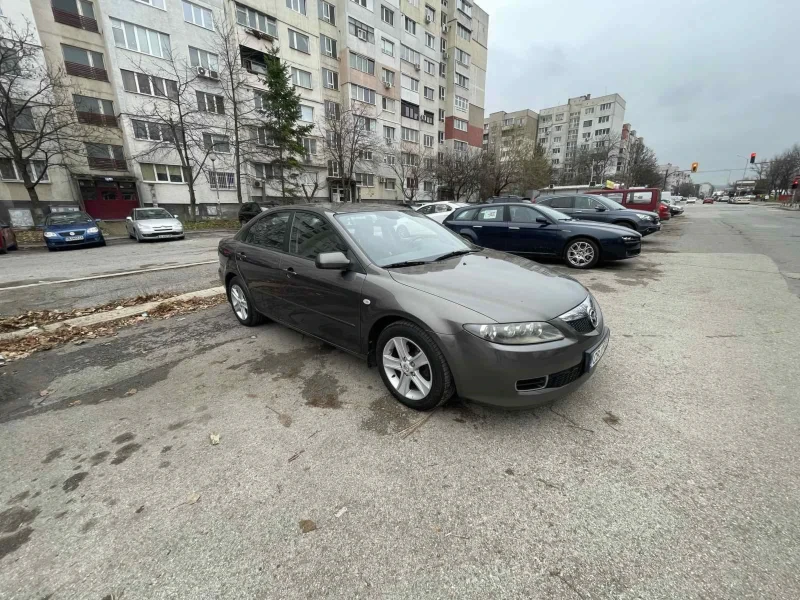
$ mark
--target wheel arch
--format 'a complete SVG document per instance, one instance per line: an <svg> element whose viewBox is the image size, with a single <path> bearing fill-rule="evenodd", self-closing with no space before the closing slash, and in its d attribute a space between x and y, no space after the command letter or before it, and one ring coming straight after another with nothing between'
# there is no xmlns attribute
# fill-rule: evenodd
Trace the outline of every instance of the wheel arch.
<svg viewBox="0 0 800 600"><path fill-rule="evenodd" d="M393 312L379 317L369 325L369 330L366 341L367 345L366 350L368 367L376 366L376 349L377 339L382 331L387 327L392 324L399 321L408 321L418 326L433 336L436 336L432 329L419 319L409 315L407 313Z"/></svg>
<svg viewBox="0 0 800 600"><path fill-rule="evenodd" d="M586 239L591 241L597 245L600 256L600 260L604 259L603 258L603 246L601 240L594 236L590 234L580 233L576 233L569 237L564 244L562 251L562 257L565 257L568 248L570 244L577 240L582 239Z"/></svg>

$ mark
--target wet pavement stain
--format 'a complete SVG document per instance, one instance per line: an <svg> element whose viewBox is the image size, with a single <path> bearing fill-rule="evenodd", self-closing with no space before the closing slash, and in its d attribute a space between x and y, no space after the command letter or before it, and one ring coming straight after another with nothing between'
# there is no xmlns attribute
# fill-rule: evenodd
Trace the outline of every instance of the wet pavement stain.
<svg viewBox="0 0 800 600"><path fill-rule="evenodd" d="M42 464L48 464L57 459L62 457L64 453L64 448L62 447L50 451L42 461Z"/></svg>
<svg viewBox="0 0 800 600"><path fill-rule="evenodd" d="M88 532L100 521L95 518L90 518L81 526L80 531L83 535Z"/></svg>
<svg viewBox="0 0 800 600"><path fill-rule="evenodd" d="M603 293L607 293L614 292L615 288L602 283L593 283L588 286L591 290Z"/></svg>
<svg viewBox="0 0 800 600"><path fill-rule="evenodd" d="M25 527L12 535L0 537L0 561L6 556L14 552L27 542L34 530L29 527Z"/></svg>
<svg viewBox="0 0 800 600"><path fill-rule="evenodd" d="M169 461L163 461L159 464L159 468L164 469L164 468L168 468L171 464L171 462Z"/></svg>
<svg viewBox="0 0 800 600"><path fill-rule="evenodd" d="M401 404L391 395L385 395L372 401L369 406L370 415L365 418L360 425L360 429L373 432L382 435L386 435L403 430L410 426L416 413L411 410L406 408Z"/></svg>
<svg viewBox="0 0 800 600"><path fill-rule="evenodd" d="M336 351L335 347L325 344L315 346L295 349L282 353L277 353L269 351L264 351L261 356L236 364L228 366L226 370L237 370L243 367L248 367L249 372L256 375L273 375L276 380L298 377L305 365L310 361L316 359L324 360L327 356Z"/></svg>
<svg viewBox="0 0 800 600"><path fill-rule="evenodd" d="M135 434L130 432L126 432L114 438L112 442L116 444L121 444L132 441L135 437Z"/></svg>
<svg viewBox="0 0 800 600"><path fill-rule="evenodd" d="M104 462L111 453L108 451L101 451L90 457L90 465L94 467L99 465Z"/></svg>
<svg viewBox="0 0 800 600"><path fill-rule="evenodd" d="M319 369L315 374L305 379L301 394L306 401L306 405L318 408L331 409L337 409L342 407L342 403L338 397L347 389L339 385L337 378L331 374Z"/></svg>
<svg viewBox="0 0 800 600"><path fill-rule="evenodd" d="M207 405L202 405L195 408L195 412L203 412L209 409Z"/></svg>
<svg viewBox="0 0 800 600"><path fill-rule="evenodd" d="M80 484L87 476L89 472L79 472L65 480L62 487L65 492L71 492L78 488Z"/></svg>
<svg viewBox="0 0 800 600"><path fill-rule="evenodd" d="M0 533L12 533L17 530L20 526L29 524L34 521L40 512L40 508L27 509L19 506L15 506L0 513Z"/></svg>
<svg viewBox="0 0 800 600"><path fill-rule="evenodd" d="M54 515L54 518L58 520L59 520L65 517L69 512L70 511L63 511Z"/></svg>
<svg viewBox="0 0 800 600"><path fill-rule="evenodd" d="M17 504L27 499L30 494L30 492L26 490L12 497L7 503L9 505Z"/></svg>
<svg viewBox="0 0 800 600"><path fill-rule="evenodd" d="M111 461L111 465L118 465L126 461L132 454L140 449L141 445L137 443L131 443L121 447L116 451L115 456Z"/></svg>
<svg viewBox="0 0 800 600"><path fill-rule="evenodd" d="M161 451L161 454L165 454L171 450L172 448L171 444L166 446L164 446Z"/></svg>
<svg viewBox="0 0 800 600"><path fill-rule="evenodd" d="M184 427L188 424L191 423L191 419L187 419L180 421L170 424L167 429L170 431L175 431Z"/></svg>

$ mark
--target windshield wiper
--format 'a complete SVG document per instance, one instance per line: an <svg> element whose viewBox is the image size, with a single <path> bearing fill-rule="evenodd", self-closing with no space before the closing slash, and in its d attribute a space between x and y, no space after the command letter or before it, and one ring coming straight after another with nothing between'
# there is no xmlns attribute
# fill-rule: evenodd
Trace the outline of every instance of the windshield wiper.
<svg viewBox="0 0 800 600"><path fill-rule="evenodd" d="M424 265L429 264L429 261L404 261L385 265L382 266L386 269L391 268L407 267Z"/></svg>
<svg viewBox="0 0 800 600"><path fill-rule="evenodd" d="M479 251L477 250L457 250L459 251L454 251L443 255L435 259L434 262L442 261L446 259L471 253Z"/></svg>

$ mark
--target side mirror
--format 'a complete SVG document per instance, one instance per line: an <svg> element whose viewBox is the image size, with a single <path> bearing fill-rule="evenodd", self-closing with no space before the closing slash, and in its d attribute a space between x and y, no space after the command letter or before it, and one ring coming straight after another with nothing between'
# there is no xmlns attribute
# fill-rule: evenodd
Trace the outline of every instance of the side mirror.
<svg viewBox="0 0 800 600"><path fill-rule="evenodd" d="M545 225L550 223L546 218L542 217L537 217L536 220L537 223L545 224Z"/></svg>
<svg viewBox="0 0 800 600"><path fill-rule="evenodd" d="M315 260L315 266L320 269L341 270L347 269L351 264L349 259L341 252L330 252L318 254Z"/></svg>
<svg viewBox="0 0 800 600"><path fill-rule="evenodd" d="M132 221L132 217L131 216L127 216L126 219L126 221Z"/></svg>
<svg viewBox="0 0 800 600"><path fill-rule="evenodd" d="M602 206L599 206L595 208L597 212L602 212L606 211L606 207Z"/></svg>

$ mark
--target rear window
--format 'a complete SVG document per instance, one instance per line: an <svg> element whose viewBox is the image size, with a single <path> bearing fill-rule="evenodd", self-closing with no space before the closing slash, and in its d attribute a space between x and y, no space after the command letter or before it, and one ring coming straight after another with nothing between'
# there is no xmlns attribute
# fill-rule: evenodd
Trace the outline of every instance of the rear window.
<svg viewBox="0 0 800 600"><path fill-rule="evenodd" d="M565 196L563 197L554 197L549 200L547 204L549 206L556 209L567 209L572 207L572 197Z"/></svg>
<svg viewBox="0 0 800 600"><path fill-rule="evenodd" d="M503 222L504 218L504 206L499 206L494 208L486 208L480 209L477 220L480 221Z"/></svg>
<svg viewBox="0 0 800 600"><path fill-rule="evenodd" d="M647 205L653 203L653 192L650 191L646 192L636 192L632 194L628 193L627 204L642 204Z"/></svg>
<svg viewBox="0 0 800 600"><path fill-rule="evenodd" d="M453 220L460 221L468 221L473 220L478 210L477 208L473 208L457 213Z"/></svg>

